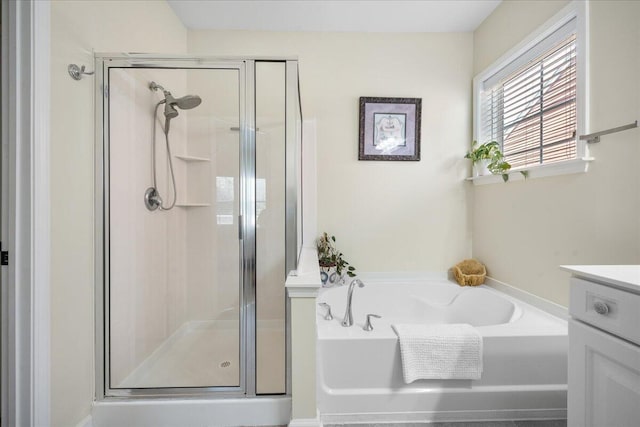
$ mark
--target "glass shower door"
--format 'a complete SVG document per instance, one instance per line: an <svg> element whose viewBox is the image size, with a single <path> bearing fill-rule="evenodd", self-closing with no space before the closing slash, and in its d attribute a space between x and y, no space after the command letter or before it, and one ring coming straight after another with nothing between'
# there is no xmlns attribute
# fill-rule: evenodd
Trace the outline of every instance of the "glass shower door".
<svg viewBox="0 0 640 427"><path fill-rule="evenodd" d="M106 196L105 247L105 334L105 385L107 389L216 388L241 391L244 381L242 366L244 352L242 264L242 245L239 235L241 180L241 68L157 68L109 67L105 76L108 80L108 143L105 149ZM152 210L145 203L145 191L153 186L161 200L159 208ZM197 95L203 102L194 107L183 97L188 94ZM159 90L150 90L150 81L160 86Z"/></svg>
<svg viewBox="0 0 640 427"><path fill-rule="evenodd" d="M281 394L286 392L286 331L285 290L284 283L287 275L286 264L286 86L286 62L259 61L255 63L256 146L255 150L256 166L256 316L256 394Z"/></svg>

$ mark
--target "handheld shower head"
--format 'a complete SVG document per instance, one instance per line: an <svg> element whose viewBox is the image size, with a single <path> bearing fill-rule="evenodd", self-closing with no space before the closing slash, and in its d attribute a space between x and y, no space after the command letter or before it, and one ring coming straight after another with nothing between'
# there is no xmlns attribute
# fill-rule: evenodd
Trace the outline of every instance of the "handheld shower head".
<svg viewBox="0 0 640 427"><path fill-rule="evenodd" d="M200 105L202 101L200 97L196 95L186 95L180 98L175 99L170 92L165 90L164 93L167 104L170 104L176 106L181 109L186 110L194 108Z"/></svg>
<svg viewBox="0 0 640 427"><path fill-rule="evenodd" d="M153 81L149 83L149 89L153 91L163 90L164 99L159 102L158 105L165 104L164 108L165 124L165 133L168 133L170 125L170 120L177 117L179 114L175 107L185 110L195 108L201 104L202 100L198 95L187 95L180 98L175 98L171 93L162 86Z"/></svg>
<svg viewBox="0 0 640 427"><path fill-rule="evenodd" d="M171 119L176 118L179 114L176 108L185 109L191 109L200 105L202 101L200 97L196 95L187 95L177 99L167 90L162 86L155 82L151 81L148 86L150 90L154 92L162 90L164 98L156 104L153 115L152 163L153 177L153 187L150 187L145 194L145 203L147 208L151 211L156 209L169 210L175 206L177 198L177 192L170 145L169 134ZM170 205L165 206L159 193L157 187L156 160L156 123L159 106L164 103L164 134L169 167L173 190L173 200Z"/></svg>
<svg viewBox="0 0 640 427"><path fill-rule="evenodd" d="M168 119L172 119L178 116L178 111L174 108L174 104L166 103L165 102L164 113L165 117Z"/></svg>

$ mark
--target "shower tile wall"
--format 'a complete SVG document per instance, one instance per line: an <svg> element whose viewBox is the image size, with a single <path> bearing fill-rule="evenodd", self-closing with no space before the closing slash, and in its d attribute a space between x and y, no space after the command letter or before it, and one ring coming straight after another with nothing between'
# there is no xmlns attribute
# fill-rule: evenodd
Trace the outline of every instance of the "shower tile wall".
<svg viewBox="0 0 640 427"><path fill-rule="evenodd" d="M110 95L110 230L111 358L111 386L116 387L162 343L184 323L187 317L187 295L186 278L187 274L185 230L187 215L178 208L168 212L149 212L143 202L144 191L152 184L151 163L152 117L153 107L163 96L148 89L149 81L154 80L177 93L184 93L186 86L185 71L174 70L113 69L109 81ZM171 200L170 186L167 165L158 163L158 185L166 204ZM174 119L172 126L173 145L177 151L185 140L186 123ZM176 181L184 181L184 166L176 164ZM163 135L159 128L156 136L161 154L164 144Z"/></svg>
<svg viewBox="0 0 640 427"><path fill-rule="evenodd" d="M186 201L196 204L207 204L211 206L187 208L188 268L189 304L190 318L196 320L213 320L227 322L229 327L238 328L240 279L238 227L240 133L233 128L239 128L239 112L238 73L234 70L188 70L188 92L198 94L203 100L201 106L189 112L188 143L185 154L210 160L188 162Z"/></svg>

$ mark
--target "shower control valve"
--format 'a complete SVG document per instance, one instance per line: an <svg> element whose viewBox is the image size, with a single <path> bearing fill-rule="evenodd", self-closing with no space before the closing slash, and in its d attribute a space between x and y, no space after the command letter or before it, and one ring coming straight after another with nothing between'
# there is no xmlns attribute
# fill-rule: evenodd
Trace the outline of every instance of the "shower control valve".
<svg viewBox="0 0 640 427"><path fill-rule="evenodd" d="M162 208L162 199L159 194L157 190L153 187L149 187L145 192L144 199L145 205L149 211L154 211L159 208Z"/></svg>

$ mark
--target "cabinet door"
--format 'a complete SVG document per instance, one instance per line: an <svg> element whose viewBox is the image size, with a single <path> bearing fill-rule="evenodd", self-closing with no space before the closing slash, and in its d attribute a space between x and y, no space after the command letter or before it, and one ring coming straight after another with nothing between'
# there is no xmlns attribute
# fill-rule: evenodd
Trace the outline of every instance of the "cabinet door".
<svg viewBox="0 0 640 427"><path fill-rule="evenodd" d="M570 344L569 357L568 426L573 427L636 427L640 419L640 347L584 324L571 318L569 322L569 334Z"/></svg>

